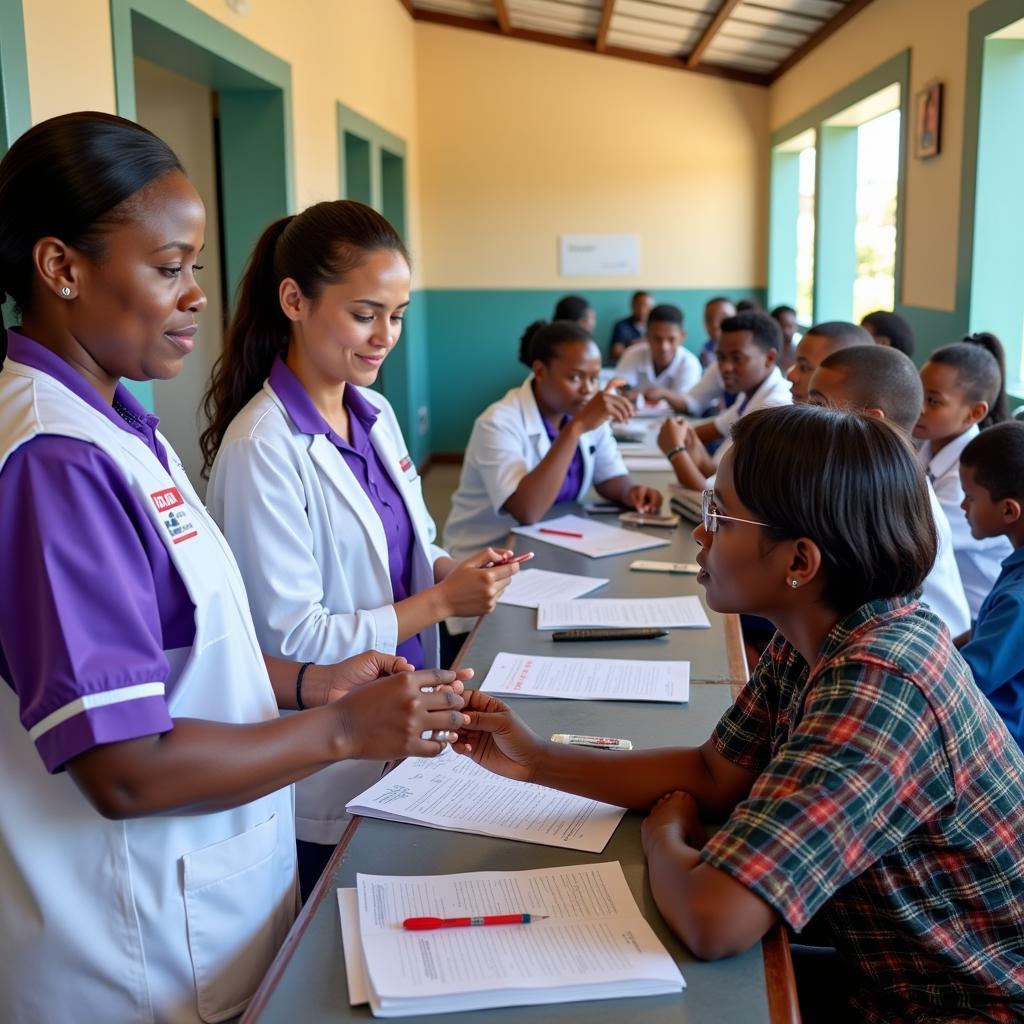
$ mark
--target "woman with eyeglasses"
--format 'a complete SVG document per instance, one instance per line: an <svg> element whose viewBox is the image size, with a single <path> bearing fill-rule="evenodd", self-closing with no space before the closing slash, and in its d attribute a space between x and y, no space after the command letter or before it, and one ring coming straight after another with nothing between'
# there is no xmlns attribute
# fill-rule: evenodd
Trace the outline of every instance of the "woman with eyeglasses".
<svg viewBox="0 0 1024 1024"><path fill-rule="evenodd" d="M884 421L823 408L801 406L758 411L737 422L713 491L705 492L702 523L695 531L707 602L716 612L761 614L778 630L739 698L701 748L648 750L617 754L552 744L536 737L501 701L474 691L467 709L472 720L454 748L495 772L651 813L642 826L652 893L667 922L697 956L710 959L741 953L781 921L815 944L795 959L804 1021L1016 1021L1024 1015L1024 756L973 682L944 625L914 597L935 558L936 538L923 477L906 438ZM708 839L707 822L721 823Z"/></svg>

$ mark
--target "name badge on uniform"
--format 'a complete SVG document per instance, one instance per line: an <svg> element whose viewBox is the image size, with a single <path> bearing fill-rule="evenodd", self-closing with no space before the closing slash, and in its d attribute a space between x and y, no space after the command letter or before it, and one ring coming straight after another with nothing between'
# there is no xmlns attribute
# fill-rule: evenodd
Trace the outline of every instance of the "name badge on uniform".
<svg viewBox="0 0 1024 1024"><path fill-rule="evenodd" d="M191 513L177 488L171 487L151 493L150 497L156 509L161 524L175 545L198 535Z"/></svg>
<svg viewBox="0 0 1024 1024"><path fill-rule="evenodd" d="M400 460L399 466L405 475L407 480L411 482L416 479L417 475L416 467L410 455L407 452Z"/></svg>

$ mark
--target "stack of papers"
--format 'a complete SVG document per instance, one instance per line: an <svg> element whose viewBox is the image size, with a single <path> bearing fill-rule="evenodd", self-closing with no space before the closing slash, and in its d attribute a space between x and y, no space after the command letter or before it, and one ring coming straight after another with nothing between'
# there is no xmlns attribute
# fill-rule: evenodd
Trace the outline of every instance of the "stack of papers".
<svg viewBox="0 0 1024 1024"><path fill-rule="evenodd" d="M546 601L538 604L538 630L548 630L583 627L631 628L636 627L677 628L710 628L710 623L698 597L693 595L667 598L602 599L586 599L567 601Z"/></svg>
<svg viewBox="0 0 1024 1024"><path fill-rule="evenodd" d="M392 771L347 804L346 810L351 814L515 840L596 853L603 850L625 812L623 808L540 786L506 779L481 768L471 760L448 749L435 758L407 758Z"/></svg>
<svg viewBox="0 0 1024 1024"><path fill-rule="evenodd" d="M353 1006L368 1002L375 1017L433 1014L486 1008L679 993L686 986L680 971L639 910L618 861L525 871L419 876L357 875L357 888L337 890L350 1000ZM408 917L466 917L523 913L547 916L530 924L445 928L429 931L406 931L401 924Z"/></svg>
<svg viewBox="0 0 1024 1024"><path fill-rule="evenodd" d="M522 697L546 697L572 699L659 701L684 703L688 700L690 665L685 661L639 661L619 659L563 658L513 654L501 652L496 657L480 689L495 694Z"/></svg>
<svg viewBox="0 0 1024 1024"><path fill-rule="evenodd" d="M635 472L666 472L671 470L671 463L660 451L657 455L643 456L624 454L624 462L628 470Z"/></svg>
<svg viewBox="0 0 1024 1024"><path fill-rule="evenodd" d="M536 608L541 601L558 599L570 600L604 586L610 581L606 578L597 578L536 569L520 569L498 600L499 603L532 608Z"/></svg>
<svg viewBox="0 0 1024 1024"><path fill-rule="evenodd" d="M594 520L570 514L544 521L535 525L514 527L512 532L596 558L627 553L670 544L670 539L654 537L636 530L628 530L603 524Z"/></svg>

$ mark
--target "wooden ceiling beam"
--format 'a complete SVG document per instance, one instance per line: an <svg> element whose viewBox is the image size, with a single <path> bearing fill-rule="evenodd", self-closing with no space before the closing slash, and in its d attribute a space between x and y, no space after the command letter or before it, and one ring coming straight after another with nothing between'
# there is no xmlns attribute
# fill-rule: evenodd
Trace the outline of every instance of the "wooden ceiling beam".
<svg viewBox="0 0 1024 1024"><path fill-rule="evenodd" d="M493 0L494 4L496 18L499 28L503 34L509 34L511 30L511 24L506 0Z"/></svg>
<svg viewBox="0 0 1024 1024"><path fill-rule="evenodd" d="M615 0L604 0L601 17L595 42L595 47L598 52L605 52L607 45L607 41L615 3Z"/></svg>
<svg viewBox="0 0 1024 1024"><path fill-rule="evenodd" d="M845 8L822 26L776 68L770 76L770 81L774 82L821 44L842 26L867 7L873 0L849 0Z"/></svg>
<svg viewBox="0 0 1024 1024"><path fill-rule="evenodd" d="M516 28L512 28L505 34L495 22L415 8L414 16L417 21L501 36L507 38L571 49L578 52L596 53L595 42L588 40L561 36L551 33ZM634 49L606 45L603 55L685 71L766 87L769 82L769 75L721 66L701 64L693 68L688 67L686 61L678 57L666 56Z"/></svg>
<svg viewBox="0 0 1024 1024"><path fill-rule="evenodd" d="M415 18L416 12L413 4L413 0L398 0L411 17Z"/></svg>
<svg viewBox="0 0 1024 1024"><path fill-rule="evenodd" d="M702 56L722 27L732 12L739 4L741 0L724 0L718 11L686 58L686 65L690 70L694 70L700 65Z"/></svg>

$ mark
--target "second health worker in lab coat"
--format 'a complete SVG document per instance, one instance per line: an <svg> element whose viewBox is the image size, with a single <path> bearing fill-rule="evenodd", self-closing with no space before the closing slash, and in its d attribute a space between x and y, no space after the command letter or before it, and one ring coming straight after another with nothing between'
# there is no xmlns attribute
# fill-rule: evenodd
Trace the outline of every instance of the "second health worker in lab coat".
<svg viewBox="0 0 1024 1024"><path fill-rule="evenodd" d="M208 502L242 569L260 642L265 653L301 662L330 663L367 648L404 656L417 668L438 666L438 622L450 615L475 616L490 611L517 567L500 564L506 553L487 548L458 563L433 543L437 532L423 501L421 483L390 403L370 388L398 338L409 301L410 261L402 241L392 226L372 208L353 201L322 202L271 225L259 240L241 287L239 304L206 400L212 423L203 438L207 465L212 465ZM316 880L347 820L344 804L377 776L381 766L364 765L325 769L297 789L297 831L303 888Z"/></svg>

